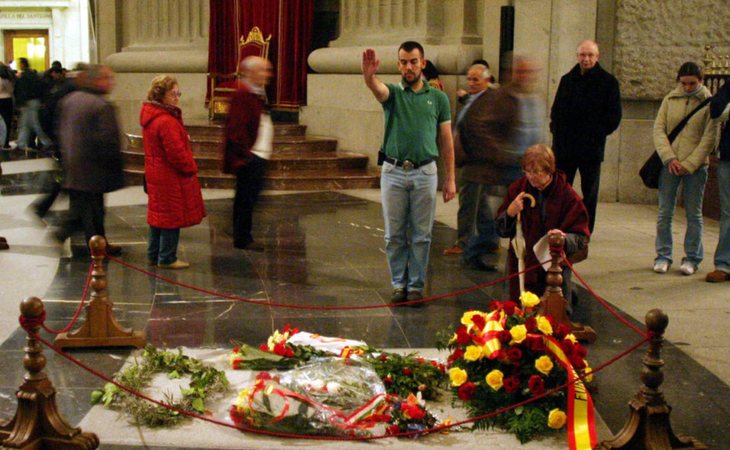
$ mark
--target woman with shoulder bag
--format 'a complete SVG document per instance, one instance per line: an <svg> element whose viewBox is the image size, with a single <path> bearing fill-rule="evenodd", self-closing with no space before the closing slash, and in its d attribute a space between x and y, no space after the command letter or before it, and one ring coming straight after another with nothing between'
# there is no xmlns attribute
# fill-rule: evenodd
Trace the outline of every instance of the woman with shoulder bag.
<svg viewBox="0 0 730 450"><path fill-rule="evenodd" d="M142 127L145 156L145 175L148 197L148 212L147 219L150 226L148 249L149 264L168 269L183 269L189 267L188 263L177 258L177 248L181 228L199 224L206 214L197 173L198 169L192 153L189 137L182 121L181 110L177 105L181 94L176 79L168 75L161 75L154 78L140 113L140 123Z"/></svg>
<svg viewBox="0 0 730 450"><path fill-rule="evenodd" d="M663 100L654 124L653 139L655 148L664 165L659 176L657 234L655 243L656 253L653 269L656 273L666 273L672 262L672 223L678 188L682 183L687 226L684 241L685 256L682 260L680 270L684 275L691 275L695 273L704 256L702 241L703 227L702 206L705 186L708 175L709 156L714 146L717 126L711 121L708 108L704 107L696 109L712 95L704 85L702 69L694 62L686 62L679 69L677 76L678 86L669 93ZM670 141L668 134L687 116L694 112L674 141Z"/></svg>

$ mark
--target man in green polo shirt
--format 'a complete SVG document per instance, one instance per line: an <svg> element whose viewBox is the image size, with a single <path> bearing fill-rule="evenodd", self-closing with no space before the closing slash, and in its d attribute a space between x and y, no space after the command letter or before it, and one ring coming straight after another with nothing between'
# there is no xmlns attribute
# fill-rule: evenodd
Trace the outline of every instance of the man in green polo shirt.
<svg viewBox="0 0 730 450"><path fill-rule="evenodd" d="M385 119L385 133L383 146L381 182L382 203L385 226L385 248L390 270L393 290L391 301L396 302L420 300L423 296L435 212L437 184L437 168L435 160L439 155L439 147L446 170L446 178L443 188L443 198L446 203L455 197L455 180L454 155L449 100L442 91L432 88L422 80L421 73L426 64L423 48L418 42L406 41L398 48L398 68L402 76L401 84L385 84L376 77L380 62L371 48L363 52L362 69L365 83L383 107Z"/></svg>

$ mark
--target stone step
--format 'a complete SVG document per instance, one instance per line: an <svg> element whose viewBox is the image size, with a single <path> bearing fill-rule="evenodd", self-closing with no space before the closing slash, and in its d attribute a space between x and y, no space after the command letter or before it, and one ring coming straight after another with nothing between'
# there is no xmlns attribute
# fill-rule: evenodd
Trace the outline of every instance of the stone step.
<svg viewBox="0 0 730 450"><path fill-rule="evenodd" d="M368 164L368 157L362 154L344 151L332 152L321 155L312 155L302 154L291 151L280 152L275 151L267 164L268 170L273 172L278 171L317 170L356 169L366 169ZM199 170L218 168L220 157L218 152L197 152L195 158ZM129 148L123 152L125 163L131 168L144 166L144 153L135 148Z"/></svg>
<svg viewBox="0 0 730 450"><path fill-rule="evenodd" d="M305 170L294 172L268 172L265 178L264 188L271 190L329 190L375 188L379 188L379 175L377 171L371 170L345 170L340 169L324 173L318 170ZM235 178L231 175L222 174L217 170L199 170L198 177L203 188L233 189L235 185ZM126 183L132 185L142 183L143 169L130 167L125 169Z"/></svg>
<svg viewBox="0 0 730 450"><path fill-rule="evenodd" d="M221 121L212 121L201 119L195 119L185 122L185 126L191 138L197 137L201 138L212 137L222 139L224 132L225 122ZM301 136L305 135L307 126L293 123L274 123L274 136Z"/></svg>
<svg viewBox="0 0 730 450"><path fill-rule="evenodd" d="M311 136L294 136L275 136L273 143L273 148L274 152L292 152L298 154L311 154L313 155L322 153L329 154L336 152L337 148L337 140L325 137ZM193 137L191 134L191 145L193 152L196 157L200 154L218 153L222 144L220 139L213 137ZM128 144L128 148L141 152L143 152L143 140L141 135L137 134L127 134Z"/></svg>

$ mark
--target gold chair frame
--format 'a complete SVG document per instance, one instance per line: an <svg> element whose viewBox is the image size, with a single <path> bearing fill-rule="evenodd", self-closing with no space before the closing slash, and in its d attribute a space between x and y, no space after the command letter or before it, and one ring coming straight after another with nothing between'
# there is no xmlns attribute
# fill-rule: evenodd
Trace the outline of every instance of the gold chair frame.
<svg viewBox="0 0 730 450"><path fill-rule="evenodd" d="M267 59L270 46L271 34L265 39L259 27L255 26L249 32L245 39L242 35L239 40L238 51L238 58L235 72L230 74L223 74L209 73L210 91L211 95L208 106L208 116L210 120L217 118L226 117L230 108L230 99L233 93L237 89L229 87L216 87L220 79L236 81L240 77L239 67L243 59L248 56L258 56ZM244 54L244 49L251 48L259 48L259 52Z"/></svg>

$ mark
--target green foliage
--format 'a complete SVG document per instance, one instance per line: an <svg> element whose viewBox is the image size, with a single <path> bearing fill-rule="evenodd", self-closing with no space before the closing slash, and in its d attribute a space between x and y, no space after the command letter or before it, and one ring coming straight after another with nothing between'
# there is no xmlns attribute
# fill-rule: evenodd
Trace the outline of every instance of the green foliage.
<svg viewBox="0 0 730 450"><path fill-rule="evenodd" d="M442 365L423 358L414 353L403 355L394 353L378 352L371 348L372 351L363 355L366 361L370 363L378 375L384 383L387 392L405 398L411 393L421 392L423 398L427 400L438 399L440 388L445 387L446 377Z"/></svg>
<svg viewBox="0 0 730 450"><path fill-rule="evenodd" d="M149 344L144 350L141 358L118 374L114 380L138 392L149 386L152 377L157 373L166 373L169 379L174 379L189 375L191 380L188 388L181 388L182 399L175 401L169 393L164 394L164 402L185 411L201 414L205 412L205 399L212 394L225 392L229 386L225 373L206 365L199 360L183 355L181 350L173 351L159 350ZM152 403L126 392L112 383L107 383L103 390L92 391L91 400L93 404L102 403L106 406L124 411L133 418L135 423L151 427L171 425L179 422L183 416L178 412Z"/></svg>

